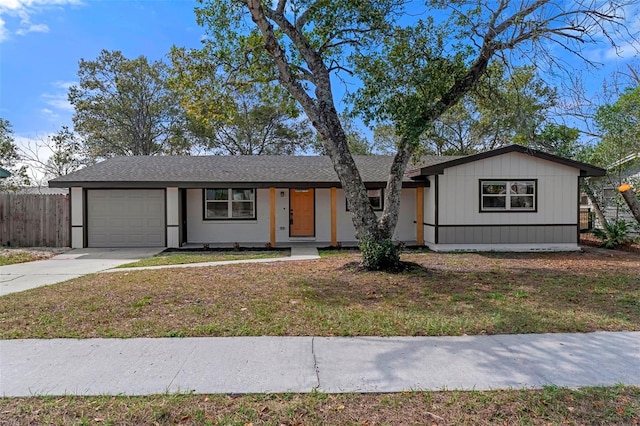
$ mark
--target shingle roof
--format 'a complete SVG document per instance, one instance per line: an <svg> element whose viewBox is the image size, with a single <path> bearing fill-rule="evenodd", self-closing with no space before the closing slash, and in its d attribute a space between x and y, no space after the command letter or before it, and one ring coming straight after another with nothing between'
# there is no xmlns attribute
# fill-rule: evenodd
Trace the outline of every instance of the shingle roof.
<svg viewBox="0 0 640 426"><path fill-rule="evenodd" d="M73 186L96 187L165 187L169 184L180 187L201 187L217 183L241 185L251 184L258 187L276 184L290 184L301 186L312 183L319 186L339 186L339 179L328 156L132 156L112 158L64 176L49 181L50 187L69 187ZM364 182L372 184L386 182L393 157L389 156L353 156ZM425 157L423 163L434 164L453 158L451 157ZM415 183L407 176L404 181L410 185Z"/></svg>
<svg viewBox="0 0 640 426"><path fill-rule="evenodd" d="M340 186L338 178L329 157L325 156L132 156L113 158L49 181L49 187L62 188L76 186L91 188L149 188L173 186L178 187L206 187L215 184L237 186L265 187L283 185L290 187L319 187ZM421 158L419 166L409 166L403 180L403 186L417 186L429 175L444 173L444 169L461 164L511 152L517 152L578 168L583 176L602 176L606 171L597 167L516 145L511 145L491 151L467 156L428 156ZM386 183L393 156L353 156L364 182L371 187L378 187Z"/></svg>

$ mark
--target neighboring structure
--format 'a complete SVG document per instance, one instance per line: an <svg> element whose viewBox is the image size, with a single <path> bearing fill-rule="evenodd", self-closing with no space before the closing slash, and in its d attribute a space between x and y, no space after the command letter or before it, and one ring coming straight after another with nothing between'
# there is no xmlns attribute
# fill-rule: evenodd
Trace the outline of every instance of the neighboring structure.
<svg viewBox="0 0 640 426"><path fill-rule="evenodd" d="M11 176L11 172L1 167L0 168L0 179L4 179L9 177Z"/></svg>
<svg viewBox="0 0 640 426"><path fill-rule="evenodd" d="M618 220L624 220L631 223L636 222L623 198L619 193L618 188L621 184L627 182L632 184L632 186L637 187L632 183L640 182L640 153L635 153L624 158L608 167L610 178L608 183L604 184L602 189L603 193L602 197L605 205L603 213L607 222L612 222ZM601 229L602 225L598 222L597 226Z"/></svg>
<svg viewBox="0 0 640 426"><path fill-rule="evenodd" d="M160 156L156 157L118 157L52 180L50 187L70 187L72 247L168 246L175 247L191 244L258 246L285 246L303 240L320 246L355 245L354 229L344 194L329 157L295 156ZM515 145L464 157L428 157L420 166L408 170L403 180L399 218L394 238L409 245L425 245L435 250L577 250L579 227L579 178L605 175L603 169ZM387 176L393 157L356 155L355 159L375 210L382 210Z"/></svg>

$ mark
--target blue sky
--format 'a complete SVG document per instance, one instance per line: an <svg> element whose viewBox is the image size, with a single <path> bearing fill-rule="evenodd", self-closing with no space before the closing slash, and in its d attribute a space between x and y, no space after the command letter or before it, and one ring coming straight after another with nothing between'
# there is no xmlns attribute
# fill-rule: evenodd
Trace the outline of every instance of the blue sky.
<svg viewBox="0 0 640 426"><path fill-rule="evenodd" d="M144 55L151 59L162 59L173 45L199 47L203 32L196 24L193 10L195 2L188 0L154 0L140 1L116 0L0 0L0 18L4 23L0 25L0 116L11 121L16 136L30 138L46 135L57 130L64 124L71 125L72 110L67 100L67 90L76 80L79 59L83 58L88 60L95 59L102 49L121 50L125 56L131 58Z"/></svg>
<svg viewBox="0 0 640 426"><path fill-rule="evenodd" d="M0 0L0 116L11 121L17 139L37 139L54 132L64 125L71 125L72 110L67 100L67 88L76 82L78 61L82 58L89 60L96 58L101 49L121 50L126 57L146 56L151 59L159 59L165 56L172 45L198 47L204 31L196 25L193 10L196 2L188 0L151 0L141 1L119 0ZM609 46L603 44L587 48L587 56L606 65L603 70L588 75L589 86L600 89L602 79L635 55L628 48L623 58L617 58ZM634 32L640 29L639 5L626 10L628 23Z"/></svg>

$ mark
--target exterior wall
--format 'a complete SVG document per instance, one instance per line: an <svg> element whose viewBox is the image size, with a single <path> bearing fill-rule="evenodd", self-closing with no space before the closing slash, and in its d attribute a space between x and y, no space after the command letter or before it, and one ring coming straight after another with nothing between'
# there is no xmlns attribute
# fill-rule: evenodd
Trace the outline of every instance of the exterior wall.
<svg viewBox="0 0 640 426"><path fill-rule="evenodd" d="M179 194L178 187L166 188L166 238L167 247L179 247Z"/></svg>
<svg viewBox="0 0 640 426"><path fill-rule="evenodd" d="M524 243L533 244L537 244L550 243L554 244L575 241L576 237L576 229L575 225L564 225L556 226L552 225L538 226L525 226L514 225L510 226L492 226L470 227L443 227L439 229L439 240L446 244L520 244Z"/></svg>
<svg viewBox="0 0 640 426"><path fill-rule="evenodd" d="M424 221L427 225L424 225L424 230L425 244L430 243L435 243L436 208L436 200L435 196L436 192L435 180L436 180L434 176L429 176L430 186L424 188L424 210L425 214Z"/></svg>
<svg viewBox="0 0 640 426"><path fill-rule="evenodd" d="M472 245L497 247L501 245L502 249L512 246L524 249L528 246L540 245L562 249L570 246L577 248L578 181L579 171L571 167L517 153L509 153L446 169L444 174L438 177L438 228L434 237L434 244L440 246L448 245L452 248ZM537 179L537 212L480 212L480 187L478 182L482 179Z"/></svg>
<svg viewBox="0 0 640 426"><path fill-rule="evenodd" d="M414 243L416 239L416 209L415 205L416 191L414 188L403 188L401 191L401 197L398 223L394 233L393 239L397 241L401 241L409 243ZM343 244L354 244L356 241L354 228L350 213L346 209L346 198L343 190L338 188L337 193L336 207L337 219L337 240ZM330 232L330 219L328 209L325 213L317 212L316 218L322 215L326 215L327 233ZM329 207L330 195L330 191L326 189L327 193L326 198ZM322 229L319 225L317 221L317 228ZM328 234L328 241L330 241L330 234ZM315 204L317 209L320 203ZM382 212L376 212L379 216Z"/></svg>
<svg viewBox="0 0 640 426"><path fill-rule="evenodd" d="M248 220L204 220L203 189L187 189L187 242L192 243L258 243L267 244L270 239L270 202L269 189L256 189L256 219Z"/></svg>
<svg viewBox="0 0 640 426"><path fill-rule="evenodd" d="M70 192L71 202L71 248L81 248L85 247L84 242L84 192L82 187L73 187Z"/></svg>
<svg viewBox="0 0 640 426"><path fill-rule="evenodd" d="M270 241L270 188L256 190L256 220L203 220L203 189L187 189L187 243L214 243L227 244L240 243L265 244ZM331 244L331 188L315 188L315 237L292 238L289 234L289 188L275 188L276 212L276 245L283 245L290 242L305 241L312 241L318 244L327 245ZM400 216L394 235L394 240L415 243L416 227L415 188L404 188L401 194ZM346 209L346 199L343 190L338 188L336 192L336 231L337 241L344 245L352 245L356 243L355 232L350 213Z"/></svg>
<svg viewBox="0 0 640 426"><path fill-rule="evenodd" d="M276 243L290 240L289 239L289 189L285 188L276 188Z"/></svg>

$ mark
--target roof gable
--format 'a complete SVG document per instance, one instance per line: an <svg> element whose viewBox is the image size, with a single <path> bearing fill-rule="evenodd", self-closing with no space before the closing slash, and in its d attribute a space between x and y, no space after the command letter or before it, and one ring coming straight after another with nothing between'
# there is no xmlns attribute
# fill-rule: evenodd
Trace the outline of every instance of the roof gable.
<svg viewBox="0 0 640 426"><path fill-rule="evenodd" d="M605 176L606 170L595 166L551 154L533 149L514 144L493 150L467 156L455 158L438 163L417 168L410 171L409 176L415 180L424 180L426 176L438 174L443 174L445 169L456 166L509 153L515 152L531 156L575 168L580 170L580 176Z"/></svg>

